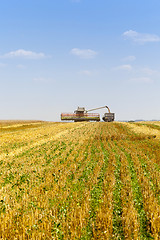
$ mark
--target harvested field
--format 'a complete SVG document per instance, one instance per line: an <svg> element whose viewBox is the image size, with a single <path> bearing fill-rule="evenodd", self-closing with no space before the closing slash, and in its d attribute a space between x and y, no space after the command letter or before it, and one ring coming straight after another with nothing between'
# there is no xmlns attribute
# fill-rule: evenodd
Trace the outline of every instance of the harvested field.
<svg viewBox="0 0 160 240"><path fill-rule="evenodd" d="M126 123L114 122L110 123L100 122L62 123L22 121L0 121L0 239L11 239L15 240L30 239L35 240L66 239L77 239L81 240L96 239L160 239L160 127L160 122Z"/></svg>

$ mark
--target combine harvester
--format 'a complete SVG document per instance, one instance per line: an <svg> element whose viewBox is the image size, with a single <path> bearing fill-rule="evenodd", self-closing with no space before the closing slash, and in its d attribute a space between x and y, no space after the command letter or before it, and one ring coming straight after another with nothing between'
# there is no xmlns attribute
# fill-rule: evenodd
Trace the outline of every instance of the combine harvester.
<svg viewBox="0 0 160 240"><path fill-rule="evenodd" d="M110 122L114 121L115 114L110 112L110 111L109 107L105 106L104 107L94 108L96 109L85 110L85 108L83 107L78 107L77 110L74 111L74 113L62 113L61 116L61 120L78 122L85 121L100 121L100 114L96 113L88 113L88 112L104 108L106 108L108 109L108 113L104 113L104 115L102 119L106 122Z"/></svg>

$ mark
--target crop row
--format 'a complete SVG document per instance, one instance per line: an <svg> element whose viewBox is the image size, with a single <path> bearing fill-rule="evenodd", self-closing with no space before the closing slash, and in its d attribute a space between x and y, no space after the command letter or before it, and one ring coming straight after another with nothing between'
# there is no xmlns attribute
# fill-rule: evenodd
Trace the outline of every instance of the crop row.
<svg viewBox="0 0 160 240"><path fill-rule="evenodd" d="M14 132L14 144L19 137L19 143L23 141L24 135L24 145L18 145L13 148L8 133L6 133L6 145L2 144L3 154L0 163L0 190L1 194L0 205L0 239L7 239L79 239L83 240L96 239L159 239L160 235L160 177L159 164L157 160L158 153L155 147L159 144L158 139L148 138L145 134L141 134L134 131L127 124L115 123L68 123L66 124L49 124L36 128ZM19 152L19 147L22 148Z"/></svg>

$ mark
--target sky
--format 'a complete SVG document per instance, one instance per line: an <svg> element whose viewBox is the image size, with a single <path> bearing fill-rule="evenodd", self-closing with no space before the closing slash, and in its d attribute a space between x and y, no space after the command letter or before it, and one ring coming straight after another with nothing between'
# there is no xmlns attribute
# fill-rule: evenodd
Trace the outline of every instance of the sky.
<svg viewBox="0 0 160 240"><path fill-rule="evenodd" d="M160 16L159 12L160 6L160 0L48 0L0 0L0 119L24 119L39 120L60 121L60 112L73 112L78 106L90 109L107 105L116 116L116 120L155 119L160 119ZM95 111L102 115L106 110Z"/></svg>

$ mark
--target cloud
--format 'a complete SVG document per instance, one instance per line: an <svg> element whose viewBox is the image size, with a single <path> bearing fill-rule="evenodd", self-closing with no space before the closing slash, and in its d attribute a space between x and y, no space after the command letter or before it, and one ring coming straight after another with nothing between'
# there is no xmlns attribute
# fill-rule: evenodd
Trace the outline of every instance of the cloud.
<svg viewBox="0 0 160 240"><path fill-rule="evenodd" d="M147 77L136 77L138 78L134 78L130 79L131 82L144 83L152 83L153 81L151 78Z"/></svg>
<svg viewBox="0 0 160 240"><path fill-rule="evenodd" d="M39 83L37 82L41 83L45 83L54 82L54 80L50 78L41 77L37 77L32 79L34 80L32 81Z"/></svg>
<svg viewBox="0 0 160 240"><path fill-rule="evenodd" d="M90 76L92 75L92 72L88 70L83 70L79 72L79 73L83 75Z"/></svg>
<svg viewBox="0 0 160 240"><path fill-rule="evenodd" d="M25 69L27 67L25 65L19 64L18 63L17 68L21 69Z"/></svg>
<svg viewBox="0 0 160 240"><path fill-rule="evenodd" d="M131 62L136 60L136 57L132 55L130 56L128 56L122 59L122 61L126 61Z"/></svg>
<svg viewBox="0 0 160 240"><path fill-rule="evenodd" d="M34 59L41 59L45 57L45 54L43 53L38 53L31 51L27 51L23 49L18 49L20 50L12 51L1 56L0 57L3 58L19 58Z"/></svg>
<svg viewBox="0 0 160 240"><path fill-rule="evenodd" d="M2 63L0 63L0 68L2 68L6 66L6 64Z"/></svg>
<svg viewBox="0 0 160 240"><path fill-rule="evenodd" d="M142 70L141 70L144 74L152 76L155 75L160 75L160 72L157 71L150 68L142 68Z"/></svg>
<svg viewBox="0 0 160 240"><path fill-rule="evenodd" d="M74 48L71 50L71 54L77 56L81 58L87 59L91 59L95 57L97 54L98 53L90 49L84 49Z"/></svg>
<svg viewBox="0 0 160 240"><path fill-rule="evenodd" d="M114 68L112 69L115 70L124 70L131 71L132 70L132 66L128 64L124 65L121 65Z"/></svg>
<svg viewBox="0 0 160 240"><path fill-rule="evenodd" d="M143 44L143 43L152 42L160 42L160 37L157 35L153 34L139 33L135 31L131 30L124 32L123 35L125 38L125 39L129 39L135 42Z"/></svg>

